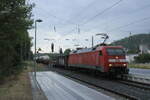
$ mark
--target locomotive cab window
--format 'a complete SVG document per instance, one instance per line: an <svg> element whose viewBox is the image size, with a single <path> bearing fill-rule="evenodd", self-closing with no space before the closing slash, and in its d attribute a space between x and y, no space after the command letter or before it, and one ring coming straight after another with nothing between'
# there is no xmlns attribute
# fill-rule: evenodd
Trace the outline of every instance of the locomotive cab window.
<svg viewBox="0 0 150 100"><path fill-rule="evenodd" d="M99 56L102 56L102 51L100 50L99 52Z"/></svg>
<svg viewBox="0 0 150 100"><path fill-rule="evenodd" d="M125 51L123 49L119 48L107 48L107 51L108 55L113 56L117 55L120 56L124 56L125 55Z"/></svg>

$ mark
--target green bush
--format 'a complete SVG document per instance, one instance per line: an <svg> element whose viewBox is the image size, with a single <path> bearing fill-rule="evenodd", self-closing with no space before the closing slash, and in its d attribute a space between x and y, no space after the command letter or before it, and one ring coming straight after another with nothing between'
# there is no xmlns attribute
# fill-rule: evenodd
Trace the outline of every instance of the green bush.
<svg viewBox="0 0 150 100"><path fill-rule="evenodd" d="M24 59L25 60L26 60L31 52L30 50L31 44L31 40L30 38L27 30L33 27L32 26L33 21L31 18L32 15L31 12L33 6L29 4L26 4L26 0L0 0L0 81L4 78L12 75L16 75L18 73L22 70L22 66L20 65Z"/></svg>
<svg viewBox="0 0 150 100"><path fill-rule="evenodd" d="M139 56L135 57L135 62L140 63L150 63L150 54L140 54Z"/></svg>

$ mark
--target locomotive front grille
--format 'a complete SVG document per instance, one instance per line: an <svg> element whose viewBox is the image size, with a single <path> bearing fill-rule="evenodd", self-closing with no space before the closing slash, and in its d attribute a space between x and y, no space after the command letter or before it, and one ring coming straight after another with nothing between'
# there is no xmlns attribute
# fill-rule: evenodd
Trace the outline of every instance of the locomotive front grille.
<svg viewBox="0 0 150 100"><path fill-rule="evenodd" d="M117 66L119 67L113 66L110 68L110 72L112 73L121 74L127 74L128 72L128 68L123 66Z"/></svg>

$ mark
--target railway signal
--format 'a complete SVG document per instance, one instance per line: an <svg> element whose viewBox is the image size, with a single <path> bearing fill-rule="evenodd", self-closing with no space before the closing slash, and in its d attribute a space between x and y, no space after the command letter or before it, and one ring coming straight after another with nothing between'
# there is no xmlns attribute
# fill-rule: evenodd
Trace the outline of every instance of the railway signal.
<svg viewBox="0 0 150 100"><path fill-rule="evenodd" d="M59 50L60 55L61 54L63 53L62 48L59 49Z"/></svg>
<svg viewBox="0 0 150 100"><path fill-rule="evenodd" d="M53 44L52 42L51 47L52 52L54 52L54 42Z"/></svg>

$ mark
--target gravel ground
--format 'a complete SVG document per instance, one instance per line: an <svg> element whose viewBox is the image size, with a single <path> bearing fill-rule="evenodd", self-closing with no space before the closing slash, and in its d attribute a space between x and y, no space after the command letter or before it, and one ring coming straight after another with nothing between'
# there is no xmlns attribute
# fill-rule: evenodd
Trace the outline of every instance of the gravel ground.
<svg viewBox="0 0 150 100"><path fill-rule="evenodd" d="M28 72L29 71L25 70L22 72L16 77L8 79L5 83L0 85L0 100L33 100L32 92L30 91L32 91L30 81L28 74Z"/></svg>

